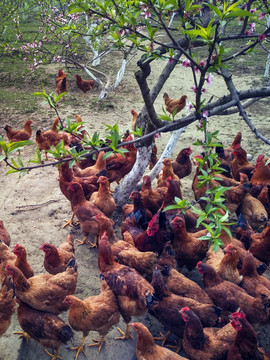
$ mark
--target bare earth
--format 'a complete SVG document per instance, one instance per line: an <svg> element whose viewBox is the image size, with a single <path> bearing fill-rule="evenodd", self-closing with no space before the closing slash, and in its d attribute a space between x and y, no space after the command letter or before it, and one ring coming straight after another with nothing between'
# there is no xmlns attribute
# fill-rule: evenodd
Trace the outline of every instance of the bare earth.
<svg viewBox="0 0 270 360"><path fill-rule="evenodd" d="M45 242L54 243L57 247L65 238L69 231L68 227L63 229L64 220L70 218L71 210L69 202L60 191L57 178L59 173L56 168L49 167L32 171L20 178L17 174L5 175L7 168L3 163L0 167L0 199L1 207L0 216L11 236L11 248L18 242L26 247L29 261L33 267L36 274L44 272L43 263L44 253L38 249ZM125 75L123 80L119 87L101 104L91 100L97 99L100 90L96 88L83 99L76 87L75 80L70 79L70 91L69 96L75 97L74 106L65 106L65 101L61 102L59 109L60 114L64 119L67 115L73 120L75 114L80 114L90 133L97 131L104 135L104 124L113 124L118 121L120 129L124 131L131 126L132 117L130 113L131 109L140 110L143 104L133 73L137 59L133 59L133 63ZM262 153L270 156L269 147L256 138L237 113L231 116L210 118L210 130L219 130L219 138L225 146L229 146L238 131L242 131L243 137L242 145L253 157L253 163L257 156ZM15 312L10 326L5 335L0 338L0 360L14 360L49 359L41 345L32 339L27 345L25 341L20 339L12 332L21 330ZM97 263L98 249L90 249L86 246L76 246L79 276L76 294L80 299L99 293L99 279ZM97 348L86 347L87 359L114 360L118 359L131 360L136 359L135 348L136 340L119 341L114 338L119 334L115 325L107 336L107 340L99 354ZM188 101L194 102L194 94L190 89L192 82L192 76L190 70L182 68L173 74L158 97L155 106L157 113L162 114L163 100L162 96L165 91L172 97L177 98L184 94L188 95ZM8 124L17 128L23 126L26 119L31 118L33 122L33 134L39 129L49 128L55 115L45 107L40 113L34 113L29 116L12 113L1 104L2 111L0 115L1 127ZM264 111L265 106L269 105L268 100L262 100L246 110L254 124L266 137L270 138L270 125ZM173 154L174 158L183 147L190 146L193 150L193 156L202 150L193 145L195 139L202 139L202 135L193 123L186 131L179 140ZM73 341L61 347L60 356L66 360L74 359L76 353L70 348L79 344L82 334L76 332ZM211 87L207 89L206 98L219 96L228 93L221 79L215 76ZM133 320L139 320L149 327L153 335L157 335L165 329L148 313L145 317ZM262 346L270 351L270 344L268 334L269 325L259 327L259 341ZM193 199L191 187L192 176L182 181L183 193L186 198ZM255 80L255 76L235 79L238 89L244 89ZM149 85L154 84L157 74L165 63L161 62L152 66L152 70L149 80ZM157 140L159 155L163 151L170 134L166 134ZM34 144L22 152L22 158L29 158L36 148ZM85 344L91 343L99 334L90 333ZM116 229L120 225L121 217L115 213L114 217ZM75 238L82 239L82 232L77 228ZM198 280L197 271L193 270L191 277ZM57 73L58 68L53 67L49 70ZM121 319L119 326L123 329L125 325ZM67 320L67 314L60 314L63 319ZM41 104L40 98L33 99ZM85 356L80 353L79 360ZM54 89L53 83L50 89Z"/></svg>

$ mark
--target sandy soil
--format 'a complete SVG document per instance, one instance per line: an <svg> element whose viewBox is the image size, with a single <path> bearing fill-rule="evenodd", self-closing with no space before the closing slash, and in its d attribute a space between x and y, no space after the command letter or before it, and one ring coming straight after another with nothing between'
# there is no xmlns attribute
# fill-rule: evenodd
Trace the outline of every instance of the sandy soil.
<svg viewBox="0 0 270 360"><path fill-rule="evenodd" d="M7 169L3 163L0 167L0 199L1 207L0 216L11 236L11 248L18 242L26 247L29 261L32 265L36 274L44 272L43 263L43 252L38 249L45 241L58 245L64 240L70 229L63 229L64 220L71 216L71 210L70 205L60 190L57 179L58 173L56 168L51 167L34 170L20 178L17 173L5 176ZM133 59L131 70L127 71L124 80L116 90L110 94L108 99L101 104L88 100L97 98L99 93L97 88L83 99L72 82L69 95L74 97L74 106L66 107L63 101L58 109L63 118L68 116L72 119L77 112L81 115L90 133L97 131L104 133L104 123L113 124L118 121L121 131L129 128L131 124L130 110L133 108L140 112L143 103L133 75L136 59ZM241 118L237 114L227 117L210 119L210 129L220 130L219 137L226 147L231 143L235 134L241 130L243 134L242 146L253 156L253 162L260 153L270 155L269 147L258 140ZM4 336L0 340L0 360L13 360L48 359L41 345L31 339L29 345L12 333L21 329L14 313L11 325ZM99 280L97 264L98 249L90 249L86 246L76 246L79 276L76 294L80 299L99 293ZM99 354L97 348L86 348L87 359L114 360L119 359L132 360L136 359L135 349L136 341L132 340L122 341L114 340L118 333L116 326L108 333L106 343ZM190 101L194 101L194 96L190 88L192 84L192 77L189 70L181 68L166 83L155 104L157 112L161 114L163 102L162 95L165 90L172 97L178 97L185 93ZM33 134L39 128L48 128L54 117L51 111L31 114L27 116L11 113L4 106L0 117L2 126L6 123L19 127L28 117L33 120ZM269 137L270 131L269 121L264 112L264 108L269 100L263 100L247 110L255 125L264 135ZM202 150L193 146L194 140L202 138L202 133L196 130L195 124L189 127L179 140L173 155L175 157L182 148L188 146L192 147L194 155ZM66 360L74 359L76 353L69 348L77 345L82 337L81 333L75 332L74 340L61 348L60 356ZM227 90L221 80L215 76L212 85L207 91L206 97L226 95ZM150 314L136 320L140 320L149 327L153 335L157 335L163 328ZM267 334L269 326L264 326L259 329L260 342L265 348L270 349L270 345ZM183 193L186 198L193 199L191 187L192 175L190 179L183 179ZM149 80L150 85L154 83L160 69L164 66L162 62L152 66L152 70ZM246 77L244 83L242 78L235 79L239 89L246 89L256 78ZM167 133L157 140L159 154L161 154L169 136ZM25 149L22 153L22 158L29 158L31 151L35 150L36 145L32 145L29 149ZM90 343L98 334L90 333L85 343ZM120 225L120 218L116 213L114 217L116 227ZM81 230L76 229L76 238L82 239ZM197 274L195 269L191 276L197 280ZM67 320L67 314L60 314L63 319ZM85 355L81 354L78 359L83 359ZM124 328L122 319L119 325ZM33 100L41 103L39 98Z"/></svg>

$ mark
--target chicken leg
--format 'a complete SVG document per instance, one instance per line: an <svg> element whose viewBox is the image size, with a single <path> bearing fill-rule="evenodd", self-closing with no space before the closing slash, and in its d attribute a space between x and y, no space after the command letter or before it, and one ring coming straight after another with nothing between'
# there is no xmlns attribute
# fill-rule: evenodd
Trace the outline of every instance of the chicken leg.
<svg viewBox="0 0 270 360"><path fill-rule="evenodd" d="M100 340L94 339L93 340L95 343L87 345L91 347L98 346L99 346L98 351L100 351L102 347L103 343L105 343L105 336L106 335L102 336Z"/></svg>
<svg viewBox="0 0 270 360"><path fill-rule="evenodd" d="M21 331L17 331L19 332L14 332L14 334L18 334L19 336L19 338L24 338L28 344L30 337L28 334L28 333Z"/></svg>
<svg viewBox="0 0 270 360"><path fill-rule="evenodd" d="M118 326L117 330L124 336L118 337L114 338L116 339L121 340L129 339L130 338L134 340L134 337L131 335L130 330L130 325L128 322L126 325L126 330L125 334Z"/></svg>
<svg viewBox="0 0 270 360"><path fill-rule="evenodd" d="M55 350L54 349L54 354L51 354L48 350L44 349L47 354L51 357L51 360L63 359L57 354L59 353L59 349Z"/></svg>
<svg viewBox="0 0 270 360"><path fill-rule="evenodd" d="M84 343L86 336L84 336L81 341L81 344L79 346L71 348L71 350L77 350L76 357L75 355L75 360L77 360L78 357L81 352L83 352L83 353L87 358L87 356L84 350L84 345L85 347Z"/></svg>

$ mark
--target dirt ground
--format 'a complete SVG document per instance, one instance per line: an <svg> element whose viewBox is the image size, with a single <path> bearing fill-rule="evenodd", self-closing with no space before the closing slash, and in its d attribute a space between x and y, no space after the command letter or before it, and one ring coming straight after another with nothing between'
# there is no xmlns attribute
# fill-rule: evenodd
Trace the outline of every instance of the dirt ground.
<svg viewBox="0 0 270 360"><path fill-rule="evenodd" d="M33 170L20 178L17 174L5 175L7 169L5 165L0 164L0 201L1 205L0 216L11 236L11 248L18 242L26 247L29 261L37 274L44 272L43 263L44 253L38 249L45 241L58 245L64 240L70 229L63 229L64 220L71 216L71 210L69 202L60 191L57 178L59 173L56 168L51 167ZM72 120L75 114L80 114L90 133L97 131L104 134L104 124L113 124L117 121L122 131L130 127L132 118L130 112L133 108L139 112L142 107L143 103L133 74L136 62L134 58L130 68L125 75L123 81L115 91L109 94L109 98L100 104L93 101L99 96L99 88L82 98L75 85L75 80L71 82L69 96L74 98L74 105L65 106L65 101L61 102L59 109L60 114L64 118L68 115ZM256 138L237 113L231 116L210 118L209 125L211 130L219 130L219 138L225 146L229 146L238 131L242 131L243 136L242 145L253 157L253 163L257 156L262 153L270 156L269 147ZM32 339L27 343L12 332L21 330L15 312L10 326L5 335L0 338L0 360L29 360L34 359L47 360L48 358L41 345ZM80 299L99 293L99 277L97 263L98 250L76 245L76 254L79 274L76 294ZM136 360L135 347L137 342L131 339L124 341L114 340L118 333L115 325L106 337L107 341L99 354L97 348L86 347L87 359L114 360L118 359L131 360ZM172 97L179 97L185 93L188 97L188 101L194 101L194 94L190 88L192 84L192 75L188 69L180 68L166 83L155 104L157 113L161 114L163 102L162 96L165 91ZM52 112L44 110L32 114L22 115L12 112L1 103L2 110L0 114L1 127L7 123L15 127L19 127L29 118L33 120L33 135L39 128L44 129L49 127L54 117ZM264 112L269 100L262 100L246 110L256 127L266 136L270 137L269 115ZM172 157L176 156L183 147L191 146L194 155L202 150L193 145L194 141L202 138L202 133L197 130L193 123L180 138L174 151ZM211 87L207 89L206 98L217 97L228 93L221 79L215 76ZM66 360L74 359L76 353L69 348L79 344L82 333L75 332L74 338L71 342L61 347L60 356ZM157 335L164 330L155 318L148 314L137 320L148 326L153 335ZM260 344L270 351L269 325L259 327L259 338ZM193 194L191 189L192 174L190 178L182 180L183 188L182 192L185 198L193 199ZM234 79L239 89L245 89L255 81L255 76ZM149 80L150 86L155 82L157 74L164 65L164 62L152 66L152 70ZM162 152L170 134L166 134L157 139L157 144L159 156ZM30 157L37 145L33 144L29 148L22 151L22 159ZM90 332L85 344L91 343L98 334ZM114 218L116 227L120 225L121 218L115 214ZM75 238L82 239L82 232L77 228ZM197 281L199 277L195 269L190 276ZM61 317L67 321L67 313L62 313ZM33 98L42 107L40 98ZM121 319L119 326L124 329L124 324ZM81 353L79 360L85 357ZM55 74L59 70L54 68Z"/></svg>

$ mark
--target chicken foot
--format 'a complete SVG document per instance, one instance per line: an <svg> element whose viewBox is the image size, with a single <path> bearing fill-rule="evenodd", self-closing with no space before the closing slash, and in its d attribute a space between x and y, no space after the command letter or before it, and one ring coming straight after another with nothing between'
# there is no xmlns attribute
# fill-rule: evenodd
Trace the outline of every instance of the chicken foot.
<svg viewBox="0 0 270 360"><path fill-rule="evenodd" d="M79 225L79 222L73 222L75 214L73 213L71 218L70 220L66 220L65 219L66 223L63 227L64 228L70 225L71 227Z"/></svg>
<svg viewBox="0 0 270 360"><path fill-rule="evenodd" d="M51 360L55 360L59 359L61 360L62 358L58 355L59 351L59 348L58 350L54 350L54 354L51 354L48 350L44 349L47 354L51 357Z"/></svg>
<svg viewBox="0 0 270 360"><path fill-rule="evenodd" d="M88 235L85 235L83 239L83 240L76 239L76 240L79 244L77 245L80 246L86 244L86 242Z"/></svg>
<svg viewBox="0 0 270 360"><path fill-rule="evenodd" d="M134 337L131 335L130 330L130 324L128 324L130 323L126 324L126 330L125 334L118 326L117 329L123 336L119 337L114 338L116 339L121 340L129 339L130 338L134 340Z"/></svg>
<svg viewBox="0 0 270 360"><path fill-rule="evenodd" d="M89 241L90 247L91 248L97 248L98 247L97 244L97 235L94 235L94 243L93 243Z"/></svg>
<svg viewBox="0 0 270 360"><path fill-rule="evenodd" d="M183 339L179 339L178 345L168 345L166 346L173 349L177 349L174 351L177 353L179 353L179 352L182 348L183 347L182 340Z"/></svg>
<svg viewBox="0 0 270 360"><path fill-rule="evenodd" d="M93 339L93 340L95 343L87 345L91 347L98 346L99 346L98 351L100 351L102 347L103 343L105 343L105 336L102 336L101 339L97 340L98 339Z"/></svg>
<svg viewBox="0 0 270 360"><path fill-rule="evenodd" d="M77 360L78 357L81 352L87 357L87 356L84 350L84 345L85 347L84 343L86 336L84 336L81 341L81 344L79 346L71 348L71 350L77 350L76 357L75 355L75 360Z"/></svg>
<svg viewBox="0 0 270 360"><path fill-rule="evenodd" d="M162 336L158 337L154 337L154 340L162 341L162 346L164 346L169 337L171 333L171 331L169 331L164 335L161 331L160 334Z"/></svg>
<svg viewBox="0 0 270 360"><path fill-rule="evenodd" d="M28 344L30 337L27 333L22 331L17 331L19 332L14 332L14 334L18 334L19 335L19 339L22 338L24 338Z"/></svg>

